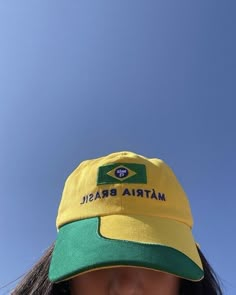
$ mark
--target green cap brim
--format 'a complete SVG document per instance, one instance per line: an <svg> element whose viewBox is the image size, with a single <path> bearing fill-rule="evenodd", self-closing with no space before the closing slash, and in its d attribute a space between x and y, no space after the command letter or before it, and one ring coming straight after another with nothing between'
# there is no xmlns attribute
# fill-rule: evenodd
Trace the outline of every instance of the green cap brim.
<svg viewBox="0 0 236 295"><path fill-rule="evenodd" d="M146 244L120 240L108 239L101 236L99 232L99 217L96 217L73 222L65 225L60 228L54 249L49 271L49 279L53 282L57 282L65 280L88 271L106 267L123 266L132 266L143 267L154 270L166 272L193 281L198 281L202 279L204 275L202 270L190 259L185 255L175 249L161 245Z"/></svg>

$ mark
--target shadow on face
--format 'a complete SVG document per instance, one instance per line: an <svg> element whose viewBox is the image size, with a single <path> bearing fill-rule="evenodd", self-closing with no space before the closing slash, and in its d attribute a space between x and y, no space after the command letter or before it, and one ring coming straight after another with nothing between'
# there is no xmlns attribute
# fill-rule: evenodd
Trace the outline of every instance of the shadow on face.
<svg viewBox="0 0 236 295"><path fill-rule="evenodd" d="M179 295L180 279L175 276L170 274L138 267L114 267L112 268L102 269L89 272L77 276L70 280L71 294L74 295L89 295L93 294L102 295L158 295Z"/></svg>

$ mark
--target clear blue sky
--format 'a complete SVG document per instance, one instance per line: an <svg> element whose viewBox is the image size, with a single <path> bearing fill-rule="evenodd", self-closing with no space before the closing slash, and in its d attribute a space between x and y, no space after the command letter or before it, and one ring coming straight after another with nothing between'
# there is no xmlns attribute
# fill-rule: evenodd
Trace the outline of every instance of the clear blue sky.
<svg viewBox="0 0 236 295"><path fill-rule="evenodd" d="M0 201L0 285L4 285L26 272L37 260L56 237L55 219L65 179L70 172L84 159L101 156L114 151L129 150L151 157L163 158L174 170L189 196L195 220L194 234L202 249L222 280L227 295L236 295L235 270L236 260L235 249L236 237L235 233L236 223L235 213L236 199L235 176L236 158L235 154L236 146L236 32L236 1L177 1L173 0L157 1L123 1L98 0L64 1L0 1ZM7 294L13 285L0 290L0 294Z"/></svg>

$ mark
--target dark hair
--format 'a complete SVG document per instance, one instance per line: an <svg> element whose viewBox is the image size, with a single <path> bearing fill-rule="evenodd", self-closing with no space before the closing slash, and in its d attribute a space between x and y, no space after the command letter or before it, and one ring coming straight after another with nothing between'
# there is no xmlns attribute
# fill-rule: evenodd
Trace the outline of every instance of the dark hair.
<svg viewBox="0 0 236 295"><path fill-rule="evenodd" d="M49 281L48 276L48 271L52 253L55 244L52 244L41 258L26 275L22 280L11 293L13 295L53 295L70 294L69 282L68 281L57 283L56 284ZM204 270L205 274L204 279L199 282L194 282L183 279L181 283L180 292L181 295L223 295L218 278L210 265L204 256L202 252L198 249L203 265Z"/></svg>

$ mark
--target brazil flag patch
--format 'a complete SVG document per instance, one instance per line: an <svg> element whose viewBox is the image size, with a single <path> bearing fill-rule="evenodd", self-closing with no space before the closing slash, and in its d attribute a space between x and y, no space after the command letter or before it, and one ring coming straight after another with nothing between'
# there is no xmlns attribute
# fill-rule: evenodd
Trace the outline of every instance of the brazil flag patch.
<svg viewBox="0 0 236 295"><path fill-rule="evenodd" d="M107 184L126 183L147 183L146 170L146 169L145 165L141 164L129 163L116 163L114 164L107 165L103 166L100 166L98 170L98 175L97 184Z"/></svg>

